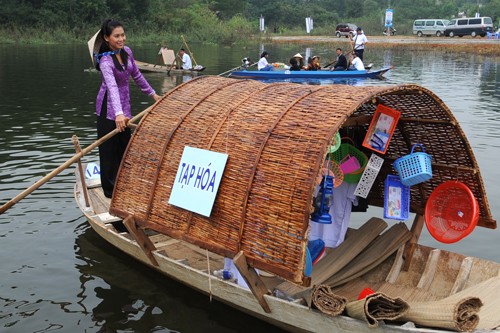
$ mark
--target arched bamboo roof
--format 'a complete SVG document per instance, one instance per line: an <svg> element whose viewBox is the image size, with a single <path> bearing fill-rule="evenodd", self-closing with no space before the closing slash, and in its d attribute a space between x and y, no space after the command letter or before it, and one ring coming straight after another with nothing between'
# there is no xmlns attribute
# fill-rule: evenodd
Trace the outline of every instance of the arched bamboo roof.
<svg viewBox="0 0 500 333"><path fill-rule="evenodd" d="M459 124L446 105L432 92L420 86L414 85L357 87L344 85L307 86L288 83L267 84L252 80L238 80L219 77L201 77L190 81L169 92L143 119L136 130L123 160L111 205L111 212L123 218L132 214L140 225L201 246L228 257L234 257L241 249L250 264L298 283L303 282L304 258L315 180L334 136L340 129L353 133L365 132L379 103L401 112L401 117L386 154L381 156L386 160L368 196L369 204L383 207L383 182L388 173L396 174L391 164L396 158L409 153L413 144L421 142L432 157L433 179L411 187L411 211L422 215L427 199L435 187L447 180L458 180L465 183L472 190L480 205L480 226L491 228L497 227L489 208L478 166L470 146ZM185 145L225 153L229 156L210 218L167 204L182 153ZM365 152L370 157L371 149Z"/></svg>

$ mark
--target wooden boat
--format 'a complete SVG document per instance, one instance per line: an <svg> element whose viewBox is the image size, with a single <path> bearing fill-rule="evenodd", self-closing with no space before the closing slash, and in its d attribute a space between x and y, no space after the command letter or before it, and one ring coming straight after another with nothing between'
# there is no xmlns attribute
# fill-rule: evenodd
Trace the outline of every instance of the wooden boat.
<svg viewBox="0 0 500 333"><path fill-rule="evenodd" d="M480 227L495 228L478 165L462 129L448 107L431 91L416 85L355 87L346 85L312 86L306 90L295 89L296 85L285 83L267 84L253 80L236 80L208 76L195 78L171 91L148 112L136 129L122 162L112 200L105 198L98 181L86 179L78 172L75 194L76 201L95 231L104 239L140 262L162 273L220 301L291 332L403 332L488 331L500 326L500 302L496 296L500 284L499 263L418 245L418 239L423 227L426 203L434 188L446 181L458 179L469 187L478 201ZM400 119L384 158L384 162L367 198L369 205L383 206L384 178L393 171L391 165L398 156L408 154L414 142L423 143L432 156L433 178L411 188L411 211L416 215L410 231L402 221L385 230L387 222L374 217L359 228L349 230L343 243L326 254L313 268L310 277L305 272L308 264L307 249L314 188L328 150L338 131L365 131L380 103L401 111ZM185 147L195 147L226 154L228 158L211 212L207 214L196 213L169 203ZM231 258L240 275L237 282L216 277L211 272L223 268L225 258ZM211 177L204 178L213 166L206 163L200 170L199 187ZM181 172L186 188L190 177L197 177L190 167ZM367 287L376 292L358 301L358 295Z"/></svg>
<svg viewBox="0 0 500 333"><path fill-rule="evenodd" d="M382 78L385 73L389 71L392 67L388 67L372 71L370 70L364 70L360 71L356 70L338 71L323 70L313 71L301 71L279 70L269 71L247 70L239 70L233 72L228 76L236 78L266 79L279 79L277 80L286 79L337 79L360 78Z"/></svg>
<svg viewBox="0 0 500 333"><path fill-rule="evenodd" d="M167 73L174 75L190 75L195 76L199 73L205 69L205 67L201 66L197 69L194 68L190 70L181 69L173 68L171 70L169 66L152 64L136 60L136 64L140 71L143 72Z"/></svg>

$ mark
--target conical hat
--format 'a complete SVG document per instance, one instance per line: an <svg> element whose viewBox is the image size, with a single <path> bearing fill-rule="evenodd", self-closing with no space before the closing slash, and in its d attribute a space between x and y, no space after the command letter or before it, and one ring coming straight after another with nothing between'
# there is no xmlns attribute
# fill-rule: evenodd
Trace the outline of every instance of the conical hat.
<svg viewBox="0 0 500 333"><path fill-rule="evenodd" d="M299 53L298 53L292 57L296 58L303 58L301 54Z"/></svg>
<svg viewBox="0 0 500 333"><path fill-rule="evenodd" d="M94 54L98 54L99 52L100 47L103 41L102 35L100 34L101 30L98 30L92 38L88 41L88 45L89 51L91 57L92 63L95 67L95 59Z"/></svg>

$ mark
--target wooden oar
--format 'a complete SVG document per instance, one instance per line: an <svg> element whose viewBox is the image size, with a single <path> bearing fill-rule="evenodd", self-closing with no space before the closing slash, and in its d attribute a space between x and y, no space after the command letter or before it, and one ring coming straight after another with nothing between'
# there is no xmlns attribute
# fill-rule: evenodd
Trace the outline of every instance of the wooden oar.
<svg viewBox="0 0 500 333"><path fill-rule="evenodd" d="M228 73L242 68L240 67L242 66L238 66L234 68L220 74L218 74L218 76L222 76ZM257 64L258 63L254 63L250 65L249 64L248 68L253 66Z"/></svg>
<svg viewBox="0 0 500 333"><path fill-rule="evenodd" d="M2 214L18 202L34 191L64 170L72 164L82 158L86 154L110 138L120 132L116 129L101 138L97 140L89 146L77 153L61 165L39 180L31 186L26 189L0 207L0 215ZM149 112L152 109L153 105L152 105L135 116L129 120L128 125L133 126L133 123Z"/></svg>
<svg viewBox="0 0 500 333"><path fill-rule="evenodd" d="M182 44L181 47L180 47L178 52L174 55L174 59L170 66L170 67L167 72L167 75L170 75L170 72L174 64L177 60L178 55L181 49L182 49Z"/></svg>
<svg viewBox="0 0 500 333"><path fill-rule="evenodd" d="M191 51L183 35L181 35L183 41L185 46L186 46L186 48L192 59L196 66L198 65L194 57L194 56Z"/></svg>
<svg viewBox="0 0 500 333"><path fill-rule="evenodd" d="M222 73L218 74L218 76L222 76L228 73L241 68L241 66L238 66Z"/></svg>
<svg viewBox="0 0 500 333"><path fill-rule="evenodd" d="M335 64L337 61L338 60L334 60L334 61L327 64L323 66L322 67L322 68L326 68L330 66Z"/></svg>

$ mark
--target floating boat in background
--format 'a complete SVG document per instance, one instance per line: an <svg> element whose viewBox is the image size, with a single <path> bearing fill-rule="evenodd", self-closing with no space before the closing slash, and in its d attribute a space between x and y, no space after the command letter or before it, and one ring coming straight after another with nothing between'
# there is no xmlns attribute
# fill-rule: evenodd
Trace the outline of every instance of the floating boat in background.
<svg viewBox="0 0 500 333"><path fill-rule="evenodd" d="M149 72L162 73L176 75L176 74L183 75L190 75L195 76L199 73L205 69L205 67L199 65L194 68L189 70L174 68L170 69L171 67L169 66L152 64L136 60L136 64L141 72Z"/></svg>
<svg viewBox="0 0 500 333"><path fill-rule="evenodd" d="M161 47L158 53L160 59L158 60L163 64L157 65L148 63L140 61L135 61L139 69L144 72L154 72L172 74L192 75L196 75L205 69L205 66L199 65L196 61L184 37L185 36L181 36L183 44L192 60L194 64L193 68L188 70L180 68L181 63L179 61L176 57L173 49L169 49L165 46Z"/></svg>
<svg viewBox="0 0 500 333"><path fill-rule="evenodd" d="M500 286L500 263L418 245L418 240L423 226L427 201L434 189L444 182L459 180L469 188L478 202L478 227L496 228L488 203L478 164L463 131L448 107L430 91L417 85L355 87L346 85L310 86L308 90L297 89L291 83L267 84L253 80L235 80L219 77L197 77L173 89L146 114L135 131L122 162L112 199L104 197L99 180L87 179L78 170L74 197L92 227L102 238L137 260L171 278L240 310L291 332L434 332L492 330L500 326L498 290ZM380 218L372 218L359 228L348 230L344 243L327 253L307 275L308 241L314 189L329 148L339 130L366 130L379 104L399 110L402 115L383 158L384 162L367 197L369 205L384 207L384 179L393 172L392 164L398 157L409 153L414 142L422 143L432 157L433 175L430 180L411 187L411 211L416 215L410 230L403 222L388 224ZM226 154L228 158L210 215L200 214L169 203L186 146ZM223 269L225 258L231 258L239 273L237 281L216 277L211 271ZM208 184L212 165L206 164L200 169L198 187ZM183 175L186 187L189 178L196 175L186 171Z"/></svg>
<svg viewBox="0 0 500 333"><path fill-rule="evenodd" d="M364 70L360 71L356 70L338 71L323 70L313 71L304 71L277 70L269 71L247 70L241 70L235 71L229 74L230 77L239 78L264 79L278 79L276 80L285 79L337 79L360 78L382 78L385 73L392 69L392 67L388 67L373 71L369 70Z"/></svg>

